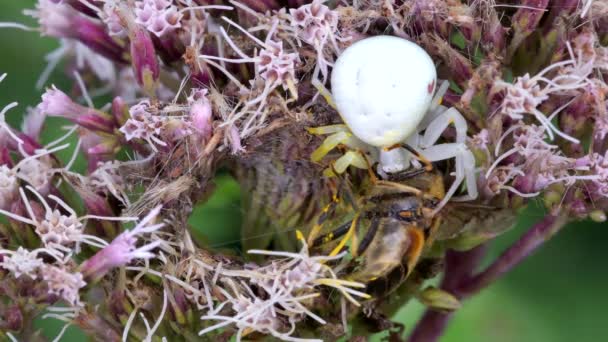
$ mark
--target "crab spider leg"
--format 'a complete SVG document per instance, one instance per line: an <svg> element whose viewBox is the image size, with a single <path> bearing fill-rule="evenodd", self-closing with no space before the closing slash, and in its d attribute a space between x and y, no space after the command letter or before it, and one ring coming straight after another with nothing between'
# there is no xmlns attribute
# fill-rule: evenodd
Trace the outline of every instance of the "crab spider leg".
<svg viewBox="0 0 608 342"><path fill-rule="evenodd" d="M311 155L311 159L314 163L319 161L332 150L344 141L348 139L348 134L350 133L344 132L336 132L327 137L323 142Z"/></svg>
<svg viewBox="0 0 608 342"><path fill-rule="evenodd" d="M463 167L465 171L465 182L467 189L467 195L459 197L452 199L458 201L464 201L473 200L478 197L477 181L475 175L475 168L474 170L475 160L474 156L467 148L467 152L462 154L462 159ZM469 165L473 165L473 168L467 167Z"/></svg>
<svg viewBox="0 0 608 342"><path fill-rule="evenodd" d="M444 144L435 145L424 150L424 154L432 161L436 161L455 158L455 178L451 186L443 198L434 211L433 214L437 213L447 202L451 198L466 177L466 182L468 194L464 199L475 198L478 194L475 176L475 162L473 154L464 143L446 143Z"/></svg>
<svg viewBox="0 0 608 342"><path fill-rule="evenodd" d="M430 105L429 111L434 111L441 105L443 98L447 91L449 87L449 81L446 80L442 82L440 86L437 90L431 102L431 107Z"/></svg>
<svg viewBox="0 0 608 342"><path fill-rule="evenodd" d="M456 131L456 143L463 143L466 141L467 125L466 121L456 108L450 108L440 115L428 125L422 138L421 144L423 148L430 147L434 145L439 139L441 135L450 124L454 124Z"/></svg>
<svg viewBox="0 0 608 342"><path fill-rule="evenodd" d="M330 125L317 127L313 127L307 128L307 130L310 134L321 135L334 133L341 132L351 132L345 124L336 124L334 125Z"/></svg>
<svg viewBox="0 0 608 342"><path fill-rule="evenodd" d="M339 145L344 145L350 148L355 150L363 148L363 144L348 131L341 131L341 130L328 136L321 144L310 156L310 158L313 162L317 162L324 158L328 153ZM326 127L330 127L328 131L334 129L329 126L324 126ZM323 127L317 127L322 129ZM341 129L340 127L335 129Z"/></svg>
<svg viewBox="0 0 608 342"><path fill-rule="evenodd" d="M341 174L345 172L349 165L362 169L369 169L369 163L361 152L357 151L348 151L334 162L333 168L328 169L323 173L327 176L331 176L336 173Z"/></svg>
<svg viewBox="0 0 608 342"><path fill-rule="evenodd" d="M323 97L330 106L337 111L337 107L330 92L318 79L314 78L312 82L312 84Z"/></svg>

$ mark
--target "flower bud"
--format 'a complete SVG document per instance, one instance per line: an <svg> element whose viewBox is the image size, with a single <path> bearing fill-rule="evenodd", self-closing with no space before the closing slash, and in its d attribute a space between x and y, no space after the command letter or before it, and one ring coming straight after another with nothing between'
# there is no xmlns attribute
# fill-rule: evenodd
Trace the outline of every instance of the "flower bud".
<svg viewBox="0 0 608 342"><path fill-rule="evenodd" d="M242 0L241 3L254 10L258 12L264 13L269 11L276 10L280 9L282 7L277 0Z"/></svg>
<svg viewBox="0 0 608 342"><path fill-rule="evenodd" d="M129 107L127 103L120 97L115 97L112 102L111 112L113 116L115 121L117 122L118 126L122 126L130 117L129 112Z"/></svg>
<svg viewBox="0 0 608 342"><path fill-rule="evenodd" d="M85 128L95 131L99 131L108 133L112 133L117 126L111 116L105 113L92 108L85 107L76 103L64 93L53 86L53 89L48 89L42 96L42 101L38 106L38 110L42 113L50 116L63 117Z"/></svg>
<svg viewBox="0 0 608 342"><path fill-rule="evenodd" d="M593 211L589 214L589 218L595 222L601 223L606 222L607 218L606 213L603 211L598 209Z"/></svg>
<svg viewBox="0 0 608 342"><path fill-rule="evenodd" d="M190 104L190 117L194 128L203 141L208 140L211 136L213 131L212 122L212 109L210 101L206 98L207 92L206 90L198 90L188 99Z"/></svg>
<svg viewBox="0 0 608 342"><path fill-rule="evenodd" d="M93 17L97 17L97 12L90 7L86 5L80 0L50 0L55 3L60 3L62 2L69 5L80 12L88 16ZM88 0L88 3L99 8L103 6L103 1L93 0Z"/></svg>
<svg viewBox="0 0 608 342"><path fill-rule="evenodd" d="M314 1L312 0L288 0L287 3L288 3L288 7L295 8L308 4L312 3Z"/></svg>
<svg viewBox="0 0 608 342"><path fill-rule="evenodd" d="M432 309L445 312L449 312L454 311L460 308L461 304L459 300L453 295L443 290L433 287L428 287L419 293L417 297L423 304Z"/></svg>
<svg viewBox="0 0 608 342"><path fill-rule="evenodd" d="M5 310L3 320L8 330L19 331L22 329L24 321L23 322L24 317L18 304L13 304Z"/></svg>
<svg viewBox="0 0 608 342"><path fill-rule="evenodd" d="M536 30L544 13L549 3L549 0L524 0L519 4L518 9L512 19L512 25L513 35L508 55L512 56L517 49L529 35Z"/></svg>
<svg viewBox="0 0 608 342"><path fill-rule="evenodd" d="M114 11L121 21L127 30L130 42L130 50L132 66L136 80L143 90L149 97L154 98L155 96L160 74L160 68L153 41L147 29L143 26L137 23L131 10L125 3L119 5Z"/></svg>
<svg viewBox="0 0 608 342"><path fill-rule="evenodd" d="M157 207L150 212L136 227L129 231L125 231L115 238L112 242L82 264L81 272L87 281L97 281L114 268L123 266L135 259L149 259L155 256L150 251L159 246L162 241L158 240L138 248L136 246L139 234L148 233L161 228L163 224L148 225L158 214L161 208Z"/></svg>
<svg viewBox="0 0 608 342"><path fill-rule="evenodd" d="M160 70L153 42L148 32L142 27L136 26L133 31L130 32L132 64L136 79L143 89L143 91L151 97L155 96L158 80L159 80Z"/></svg>
<svg viewBox="0 0 608 342"><path fill-rule="evenodd" d="M107 33L104 25L98 23L80 13L72 7L63 3L54 3L48 0L41 0L38 4L36 9L25 13L38 19L43 34L60 38L71 38L79 41L90 48L94 51L114 61L121 63L126 62L123 56L123 48L114 41Z"/></svg>

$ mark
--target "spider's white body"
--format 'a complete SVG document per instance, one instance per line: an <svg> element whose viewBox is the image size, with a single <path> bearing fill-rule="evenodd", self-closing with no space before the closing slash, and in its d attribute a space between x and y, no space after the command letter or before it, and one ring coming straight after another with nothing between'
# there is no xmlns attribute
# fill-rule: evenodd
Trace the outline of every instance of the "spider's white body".
<svg viewBox="0 0 608 342"><path fill-rule="evenodd" d="M367 155L349 150L335 162L329 173L343 173L349 165L364 169L369 166L368 161L377 162L381 173L398 173L411 167L412 154L403 148L387 148L405 142L430 161L436 161L455 158L454 181L436 210L440 209L452 197L464 180L468 194L459 198L466 201L478 196L475 172L475 158L466 145L467 133L467 122L456 109L439 105L449 85L445 80L436 92L436 72L432 60L424 50L415 44L397 37L377 36L357 42L346 49L338 59L332 72L332 95L318 84L319 89L337 109L346 124L318 127L309 130L314 134L330 134L312 156L312 161L318 161L340 143ZM437 144L443 132L449 125L454 125L456 135L455 142Z"/></svg>
<svg viewBox="0 0 608 342"><path fill-rule="evenodd" d="M332 95L337 108L344 121L358 138L370 145L380 147L389 146L402 142L416 131L417 126L424 117L430 105L435 91L436 79L435 66L431 58L421 47L407 40L391 36L377 36L357 42L344 51L339 57L332 71Z"/></svg>

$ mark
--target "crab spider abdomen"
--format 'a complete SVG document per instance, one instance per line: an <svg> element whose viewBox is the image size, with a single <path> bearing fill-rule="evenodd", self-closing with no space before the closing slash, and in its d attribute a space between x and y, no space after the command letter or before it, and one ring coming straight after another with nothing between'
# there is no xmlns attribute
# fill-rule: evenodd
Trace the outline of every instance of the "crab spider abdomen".
<svg viewBox="0 0 608 342"><path fill-rule="evenodd" d="M436 84L436 71L433 61L423 49L414 43L401 38L390 36L377 36L359 41L348 48L338 58L332 72L332 94L339 113L354 135L366 143L378 147L389 146L403 141L414 132L431 104Z"/></svg>

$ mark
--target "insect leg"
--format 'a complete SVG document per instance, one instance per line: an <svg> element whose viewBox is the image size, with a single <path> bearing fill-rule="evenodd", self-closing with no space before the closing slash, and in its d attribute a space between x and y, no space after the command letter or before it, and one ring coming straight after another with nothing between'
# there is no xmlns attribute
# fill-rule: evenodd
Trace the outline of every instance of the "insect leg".
<svg viewBox="0 0 608 342"><path fill-rule="evenodd" d="M407 144L403 144L400 146L404 148L407 150L411 153L419 160L425 165L425 170L429 172L433 170L433 165L431 161L414 149L414 148Z"/></svg>
<svg viewBox="0 0 608 342"><path fill-rule="evenodd" d="M340 200L336 194L334 194L330 203L325 206L322 210L320 215L317 220L317 221L309 233L307 241L309 245L314 245L314 243L321 230L324 223L328 218L328 217L332 216Z"/></svg>
<svg viewBox="0 0 608 342"><path fill-rule="evenodd" d="M419 196L423 194L424 193L420 190L414 187L399 183L389 181L379 180L378 180L376 184L376 186L380 186L385 187L392 188L401 192L408 193Z"/></svg>
<svg viewBox="0 0 608 342"><path fill-rule="evenodd" d="M370 244L373 240L378 230L380 220L378 215L373 215L371 219L370 227L353 254L354 257L361 255L366 251Z"/></svg>
<svg viewBox="0 0 608 342"><path fill-rule="evenodd" d="M354 218L351 224L349 229L345 235L335 248L330 252L329 256L334 256L340 253L346 244L352 237L356 230L358 226L359 220L360 215L358 213Z"/></svg>
<svg viewBox="0 0 608 342"><path fill-rule="evenodd" d="M314 239L311 245L310 243L311 248L317 247L332 241L336 239L345 235L349 230L353 221L349 221L341 225L337 228L325 234Z"/></svg>

